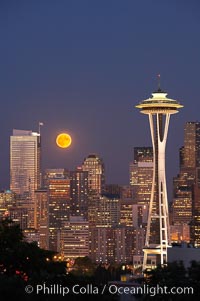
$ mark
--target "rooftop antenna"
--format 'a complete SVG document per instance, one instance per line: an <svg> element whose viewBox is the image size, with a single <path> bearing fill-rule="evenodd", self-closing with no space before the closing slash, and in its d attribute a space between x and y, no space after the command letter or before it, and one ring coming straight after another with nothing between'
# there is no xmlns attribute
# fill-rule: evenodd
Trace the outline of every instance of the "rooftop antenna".
<svg viewBox="0 0 200 301"><path fill-rule="evenodd" d="M41 142L41 126L45 125L44 124L43 122L39 122L38 125L39 141L40 144Z"/></svg>
<svg viewBox="0 0 200 301"><path fill-rule="evenodd" d="M44 124L43 122L39 122L38 124L38 128L39 136L41 133L41 126L45 125Z"/></svg>

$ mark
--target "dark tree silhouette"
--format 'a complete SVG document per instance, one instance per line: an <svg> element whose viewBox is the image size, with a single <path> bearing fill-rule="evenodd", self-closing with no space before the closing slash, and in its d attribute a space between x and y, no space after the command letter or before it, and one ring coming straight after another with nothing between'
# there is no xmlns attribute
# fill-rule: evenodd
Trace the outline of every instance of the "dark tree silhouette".
<svg viewBox="0 0 200 301"><path fill-rule="evenodd" d="M155 269L150 271L146 271L145 283L150 287L155 287L158 285L163 288L167 286L168 293L171 288L193 288L193 295L189 290L189 293L176 293L172 295L171 293L165 294L162 293L162 289L160 289L159 293L155 295L156 300L171 300L176 301L189 300L193 297L200 295L200 263L193 261L190 267L186 269L182 261L178 262L168 263L168 265L164 267L159 266ZM152 296L146 295L143 300L152 300Z"/></svg>

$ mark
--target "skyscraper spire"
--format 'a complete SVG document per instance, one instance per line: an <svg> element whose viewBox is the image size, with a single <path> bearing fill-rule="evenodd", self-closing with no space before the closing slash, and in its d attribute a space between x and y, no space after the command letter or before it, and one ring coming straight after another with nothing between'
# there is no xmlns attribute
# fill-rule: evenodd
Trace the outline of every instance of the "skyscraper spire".
<svg viewBox="0 0 200 301"><path fill-rule="evenodd" d="M160 79L161 81L161 75L159 74L157 75L158 83L158 91L161 91L161 84Z"/></svg>
<svg viewBox="0 0 200 301"><path fill-rule="evenodd" d="M44 126L44 123L43 122L39 122L38 124L38 128L39 136L41 133L41 126Z"/></svg>

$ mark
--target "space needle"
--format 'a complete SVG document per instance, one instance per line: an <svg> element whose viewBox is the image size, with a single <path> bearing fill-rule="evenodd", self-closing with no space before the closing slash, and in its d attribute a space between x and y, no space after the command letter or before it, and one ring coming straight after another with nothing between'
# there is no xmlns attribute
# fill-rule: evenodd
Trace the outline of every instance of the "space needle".
<svg viewBox="0 0 200 301"><path fill-rule="evenodd" d="M158 264L165 265L167 262L167 248L171 247L170 236L169 218L168 211L167 189L166 185L165 162L165 153L168 130L170 118L171 115L177 113L179 109L183 107L178 101L167 97L167 93L161 90L160 85L160 76L158 76L159 80L158 89L152 93L152 97L149 98L136 105L136 108L139 108L141 113L148 115L149 119L152 143L153 147L153 174L151 195L149 207L149 212L147 225L145 245L143 249L144 254L143 263L143 270L150 268L150 269L155 268Z"/></svg>

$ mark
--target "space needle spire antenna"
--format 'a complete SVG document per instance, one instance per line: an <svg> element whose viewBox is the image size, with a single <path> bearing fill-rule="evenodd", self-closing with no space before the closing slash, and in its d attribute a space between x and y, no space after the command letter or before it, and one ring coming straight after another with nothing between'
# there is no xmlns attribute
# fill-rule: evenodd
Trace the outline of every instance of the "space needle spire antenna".
<svg viewBox="0 0 200 301"><path fill-rule="evenodd" d="M159 74L157 75L158 83L158 91L161 91L161 75Z"/></svg>

